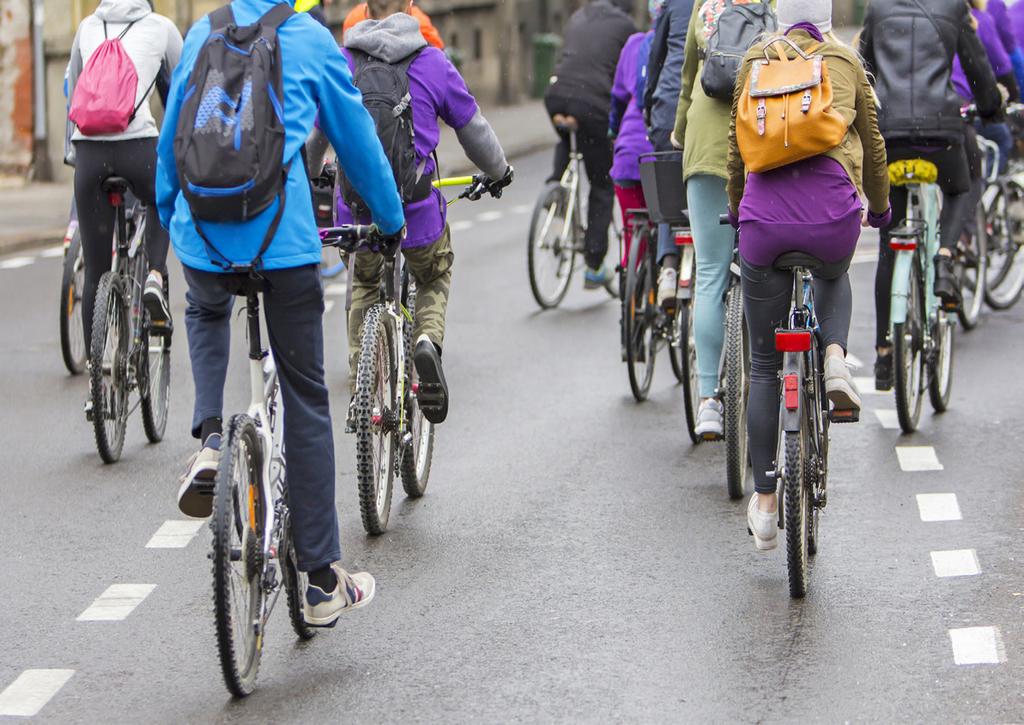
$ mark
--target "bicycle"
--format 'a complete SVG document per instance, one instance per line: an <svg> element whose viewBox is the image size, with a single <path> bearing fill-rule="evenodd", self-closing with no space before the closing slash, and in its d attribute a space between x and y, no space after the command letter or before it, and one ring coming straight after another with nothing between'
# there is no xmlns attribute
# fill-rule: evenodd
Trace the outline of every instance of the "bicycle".
<svg viewBox="0 0 1024 725"><path fill-rule="evenodd" d="M1024 290L1024 181L1024 161L1016 153L1010 160L1007 173L989 179L980 205L984 218L988 239L986 284L984 299L991 308L998 311L1010 309L1019 301ZM1024 123L1024 104L1013 104L1007 108L1007 121L1018 130Z"/></svg>
<svg viewBox="0 0 1024 725"><path fill-rule="evenodd" d="M901 225L890 230L890 246L895 252L891 296L890 337L893 347L895 375L895 395L898 419L903 433L913 433L918 427L925 388L935 412L941 413L948 409L952 382L954 330L953 318L944 310L933 290L935 270L932 261L939 247L938 223L941 195L935 183L939 171L932 162L920 159L893 162L889 166L891 184L906 187L908 193L907 214Z"/></svg>
<svg viewBox="0 0 1024 725"><path fill-rule="evenodd" d="M166 430L169 403L171 324L152 322L141 300L148 269L148 262L143 241L147 210L137 202L129 206L125 199L130 190L129 181L119 177L108 177L101 187L116 212L112 268L101 276L95 301L89 360L90 376L90 399L86 414L93 425L96 444L101 459L108 464L118 460L122 452L128 416L140 406L145 435L152 444L161 441ZM133 391L138 393L138 404L129 408L129 397Z"/></svg>
<svg viewBox="0 0 1024 725"><path fill-rule="evenodd" d="M569 135L569 162L559 181L545 187L537 201L531 217L528 245L528 267L531 290L538 305L543 309L556 308L566 296L576 265L576 257L584 253L585 219L581 191L583 158L577 147L577 122L573 117L555 116L556 129ZM609 282L605 288L612 297L618 297L618 290ZM621 239L621 230L615 228L613 233Z"/></svg>
<svg viewBox="0 0 1024 725"><path fill-rule="evenodd" d="M81 305L84 282L84 261L76 207L72 201L69 223L63 241L62 274L60 290L59 323L59 333L62 358L69 373L73 375L81 374L85 370L89 351L84 334Z"/></svg>

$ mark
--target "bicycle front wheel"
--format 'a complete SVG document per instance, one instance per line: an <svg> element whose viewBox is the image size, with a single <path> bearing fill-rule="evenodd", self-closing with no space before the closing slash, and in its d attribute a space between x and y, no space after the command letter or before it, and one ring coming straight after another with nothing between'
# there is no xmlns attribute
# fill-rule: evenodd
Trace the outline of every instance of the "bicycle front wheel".
<svg viewBox="0 0 1024 725"><path fill-rule="evenodd" d="M575 243L572 237L572 220L566 221L569 203L568 192L560 184L547 186L538 200L532 215L528 243L528 267L531 290L538 305L543 309L550 309L558 306L567 294L575 267L576 259Z"/></svg>
<svg viewBox="0 0 1024 725"><path fill-rule="evenodd" d="M803 429L799 432L786 432L784 440L783 497L787 550L787 561L790 595L795 598L803 598L807 593L809 581L809 535L811 523L811 509L813 505L810 489L806 484L804 472L807 462L806 458L807 452L806 433Z"/></svg>
<svg viewBox="0 0 1024 725"><path fill-rule="evenodd" d="M741 287L734 284L728 291L726 297L725 381L723 395L724 417L723 423L726 451L727 485L730 498L739 499L745 495L747 477L749 466L746 409L749 384L750 359L748 333L745 324Z"/></svg>
<svg viewBox="0 0 1024 725"><path fill-rule="evenodd" d="M655 288L651 256L644 247L651 242L649 238L637 237L631 246L628 263L622 316L623 336L626 348L627 368L631 391L638 403L647 400L653 378L656 358L655 309Z"/></svg>
<svg viewBox="0 0 1024 725"><path fill-rule="evenodd" d="M60 300L59 327L62 357L68 372L74 375L80 374L84 371L89 351L84 334L82 316L82 296L84 281L84 261L82 256L80 232L76 231L64 256Z"/></svg>
<svg viewBox="0 0 1024 725"><path fill-rule="evenodd" d="M977 327L985 297L985 288L988 275L988 227L985 210L979 203L976 213L976 230L966 245L962 242L958 245L955 260L962 287L963 301L958 313L960 321L965 330L971 330Z"/></svg>
<svg viewBox="0 0 1024 725"><path fill-rule="evenodd" d="M122 279L109 270L101 277L95 301L91 345L90 389L94 435L100 457L106 463L114 463L120 458L123 447L128 413L129 383L128 378L128 359L131 334L128 321L128 313Z"/></svg>
<svg viewBox="0 0 1024 725"><path fill-rule="evenodd" d="M985 291L985 302L995 310L1005 310L1014 306L1020 298L1024 288L1024 224L1016 210L1024 204L1024 190L1012 184L1008 187L1009 197L1001 191L992 202L987 213L988 224L991 230L988 254L988 276Z"/></svg>
<svg viewBox="0 0 1024 725"><path fill-rule="evenodd" d="M935 412L940 413L944 412L948 409L951 393L954 356L954 325L945 312L940 310L935 326L933 337L935 344L935 351L930 365L928 386L930 402Z"/></svg>
<svg viewBox="0 0 1024 725"><path fill-rule="evenodd" d="M245 697L254 690L262 653L264 601L263 576L265 565L263 553L263 535L266 510L262 486L263 454L262 444L254 421L246 415L236 415L230 420L223 440L215 487L213 511L211 519L214 602L214 614L220 660L226 686L235 697Z"/></svg>
<svg viewBox="0 0 1024 725"><path fill-rule="evenodd" d="M924 389L925 361L923 351L923 335L919 267L916 258L910 268L906 317L906 321L893 325L893 346L895 381L894 386L898 419L903 433L913 433L917 428L921 413Z"/></svg>
<svg viewBox="0 0 1024 725"><path fill-rule="evenodd" d="M366 314L363 325L355 395L356 449L357 473L360 508L364 527L369 534L381 534L386 530L389 518L397 458L396 444L399 421L397 387L396 354L391 325L383 305L374 305Z"/></svg>

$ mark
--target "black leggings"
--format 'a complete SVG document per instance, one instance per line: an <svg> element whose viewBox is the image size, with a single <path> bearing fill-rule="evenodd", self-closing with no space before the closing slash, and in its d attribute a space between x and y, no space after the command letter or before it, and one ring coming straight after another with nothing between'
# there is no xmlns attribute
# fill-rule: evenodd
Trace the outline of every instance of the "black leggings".
<svg viewBox="0 0 1024 725"><path fill-rule="evenodd" d="M82 313L86 344L91 338L94 302L99 281L103 273L111 268L115 219L114 210L102 188L103 181L112 176L119 176L128 180L136 198L149 208L145 233L146 249L150 268L165 273L169 242L168 234L160 225L155 206L155 181L157 138L145 138L120 141L75 141L76 161L74 188L83 250L85 279L82 294Z"/></svg>
<svg viewBox="0 0 1024 725"><path fill-rule="evenodd" d="M902 144L891 144L886 146L889 163L897 160L920 158L931 160L939 169L938 184L943 192L943 202L940 217L940 245L943 249L954 250L963 230L965 212L970 202L971 179L976 177L974 166L977 158L965 152L965 146L958 144L933 152L923 152L918 148ZM904 186L892 186L890 194L890 203L892 211L892 226L882 230L880 235L879 258L875 279L876 323L876 347L886 347L890 344L888 340L890 316L892 278L895 254L889 245L889 230L905 221L909 194ZM972 132L967 139L967 143L977 146Z"/></svg>
<svg viewBox="0 0 1024 725"><path fill-rule="evenodd" d="M782 362L782 353L775 351L775 329L786 325L793 288L792 272L775 270L771 267L757 267L742 261L742 287L745 313L751 348L751 368L747 415L749 450L757 493L767 494L776 492L776 483L768 474L775 468L779 407L779 372ZM837 343L846 350L852 311L852 292L848 272L851 258L827 266L814 276L813 287L815 311L820 328L823 347Z"/></svg>

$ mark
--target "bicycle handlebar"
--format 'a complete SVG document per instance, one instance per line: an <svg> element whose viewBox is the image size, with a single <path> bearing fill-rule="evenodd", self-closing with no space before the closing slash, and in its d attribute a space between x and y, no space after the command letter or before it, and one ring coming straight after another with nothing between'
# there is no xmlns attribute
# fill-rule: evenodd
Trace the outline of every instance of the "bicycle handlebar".
<svg viewBox="0 0 1024 725"><path fill-rule="evenodd" d="M379 251L383 247L384 237L375 225L356 225L352 224L320 229L319 234L323 247L335 247L347 252L352 252L363 248L373 251Z"/></svg>
<svg viewBox="0 0 1024 725"><path fill-rule="evenodd" d="M460 177L451 177L438 179L432 182L432 186L435 188L444 188L462 186L471 186L476 180L474 176L462 176Z"/></svg>

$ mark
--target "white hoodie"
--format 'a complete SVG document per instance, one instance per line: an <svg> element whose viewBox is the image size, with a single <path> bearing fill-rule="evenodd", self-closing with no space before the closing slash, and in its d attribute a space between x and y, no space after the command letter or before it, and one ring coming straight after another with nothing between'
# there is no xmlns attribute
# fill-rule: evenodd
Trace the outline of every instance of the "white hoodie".
<svg viewBox="0 0 1024 725"><path fill-rule="evenodd" d="M183 43L181 34L171 20L152 11L148 0L102 0L94 13L83 20L75 36L68 68L68 98L72 98L76 82L88 60L105 39L117 37L129 23L134 23L122 39L122 45L134 64L138 77L138 83L136 103L140 108L124 133L112 135L87 137L76 129L71 140L116 141L159 136L159 132L147 100L156 79L164 65L169 73L175 68L180 58Z"/></svg>

